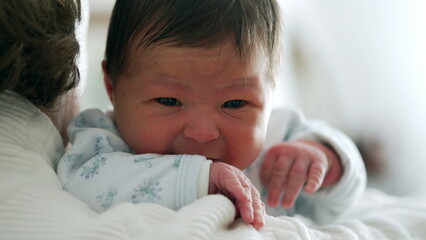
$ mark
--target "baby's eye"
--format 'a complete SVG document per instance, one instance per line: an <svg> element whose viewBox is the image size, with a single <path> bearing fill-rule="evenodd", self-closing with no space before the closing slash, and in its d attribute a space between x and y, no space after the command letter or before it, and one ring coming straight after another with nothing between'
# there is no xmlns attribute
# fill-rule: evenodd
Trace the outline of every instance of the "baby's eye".
<svg viewBox="0 0 426 240"><path fill-rule="evenodd" d="M155 100L159 103L166 106L180 106L182 105L180 101L175 98L156 98Z"/></svg>
<svg viewBox="0 0 426 240"><path fill-rule="evenodd" d="M226 102L221 106L224 108L230 108L235 109L243 107L246 103L246 101L242 100L231 100Z"/></svg>

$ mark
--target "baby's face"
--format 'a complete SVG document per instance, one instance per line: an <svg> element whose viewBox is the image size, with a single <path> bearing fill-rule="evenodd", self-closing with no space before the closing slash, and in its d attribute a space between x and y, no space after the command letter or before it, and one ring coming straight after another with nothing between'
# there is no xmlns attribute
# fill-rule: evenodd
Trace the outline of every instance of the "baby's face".
<svg viewBox="0 0 426 240"><path fill-rule="evenodd" d="M161 45L151 49L139 48L133 52L126 73L120 76L113 88L108 91L115 109L115 119L122 136L129 146L137 153L184 154L195 154L202 155L214 161L221 161L243 169L252 163L259 154L264 140L269 112L269 102L272 90L272 84L266 77L267 58L257 56L250 66L244 67L241 60L232 45L228 43L215 48L203 48L173 47Z"/></svg>

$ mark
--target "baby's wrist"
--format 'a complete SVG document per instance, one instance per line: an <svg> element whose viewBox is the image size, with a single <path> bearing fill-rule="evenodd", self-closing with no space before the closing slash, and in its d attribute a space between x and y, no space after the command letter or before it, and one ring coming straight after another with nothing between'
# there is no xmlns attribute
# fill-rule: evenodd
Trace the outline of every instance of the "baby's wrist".
<svg viewBox="0 0 426 240"><path fill-rule="evenodd" d="M337 182L340 178L342 174L343 170L342 164L340 159L338 155L333 148L325 144L318 143L318 147L326 156L328 162L328 166L329 166L321 186L328 186L333 184Z"/></svg>
<svg viewBox="0 0 426 240"><path fill-rule="evenodd" d="M337 182L341 178L343 171L343 167L341 162L339 158L338 158L336 154L335 156L330 156L330 160L329 162L330 166L327 172L323 182L322 186L328 186L333 184Z"/></svg>

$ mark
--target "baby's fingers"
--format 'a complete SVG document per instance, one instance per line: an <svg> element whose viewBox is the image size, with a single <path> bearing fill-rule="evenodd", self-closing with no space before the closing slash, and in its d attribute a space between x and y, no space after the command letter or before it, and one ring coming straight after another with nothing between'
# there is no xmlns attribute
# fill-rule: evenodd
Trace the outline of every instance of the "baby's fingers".
<svg viewBox="0 0 426 240"><path fill-rule="evenodd" d="M241 217L244 222L251 224L254 220L254 211L252 197L252 191L250 182L238 173L234 174L231 181L226 181L226 182L224 187L226 191L235 202L239 211Z"/></svg>
<svg viewBox="0 0 426 240"><path fill-rule="evenodd" d="M212 193L220 192L224 194L234 202L237 209L237 213L245 223L252 224L256 229L260 229L264 224L265 209L260 197L260 194L250 181L239 169L223 163L213 163L211 167L210 181L211 185Z"/></svg>
<svg viewBox="0 0 426 240"><path fill-rule="evenodd" d="M266 153L260 169L260 177L261 181L265 186L269 186L271 176L271 172L273 171L276 160L277 160L276 155L270 151Z"/></svg>
<svg viewBox="0 0 426 240"><path fill-rule="evenodd" d="M239 188L241 187L243 191L233 190L236 203L241 217L244 222L251 224L258 230L265 225L265 219L264 221L265 214L265 208L258 191L244 175L239 175L240 183L241 184ZM237 184L233 186L239 186Z"/></svg>
<svg viewBox="0 0 426 240"><path fill-rule="evenodd" d="M309 170L308 174L307 183L306 181L305 191L308 193L313 193L317 191L322 184L324 180L326 174L326 170L327 166L323 162L317 161L318 162L313 162Z"/></svg>
<svg viewBox="0 0 426 240"><path fill-rule="evenodd" d="M265 214L266 216L265 210L265 206L260 197L260 195L256 188L252 187L252 194L254 213L254 219L252 225L258 230L265 225Z"/></svg>
<svg viewBox="0 0 426 240"><path fill-rule="evenodd" d="M270 175L270 179L268 189L268 199L267 201L269 206L274 207L278 206L279 200L279 199L284 188L291 166L293 163L293 159L288 157L280 157L275 163L274 167Z"/></svg>
<svg viewBox="0 0 426 240"><path fill-rule="evenodd" d="M285 194L281 205L282 205L283 208L288 208L292 207L294 203L302 188L306 181L308 169L309 167L309 161L305 161L304 159L298 159L300 160L296 161L292 167L288 177L285 190Z"/></svg>

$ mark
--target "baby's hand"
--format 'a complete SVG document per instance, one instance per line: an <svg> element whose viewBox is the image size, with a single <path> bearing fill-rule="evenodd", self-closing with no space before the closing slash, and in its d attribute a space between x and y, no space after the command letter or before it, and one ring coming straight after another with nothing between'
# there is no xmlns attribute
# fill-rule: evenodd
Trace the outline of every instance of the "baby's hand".
<svg viewBox="0 0 426 240"><path fill-rule="evenodd" d="M282 208L288 208L292 207L303 186L305 185L304 190L308 193L314 193L322 186L328 186L338 181L343 171L340 160L334 151L330 148L320 143L307 140L295 140L297 141L284 142L274 146L266 153L261 170L260 175L261 181L268 190L268 197L267 204L273 207L277 206L282 192L284 192L284 197L281 203Z"/></svg>
<svg viewBox="0 0 426 240"><path fill-rule="evenodd" d="M265 208L258 191L252 184L242 171L228 164L220 162L215 162L211 164L210 171L210 175L209 194L221 193L226 196L234 202L241 217L244 222L251 224L258 230L264 225Z"/></svg>

